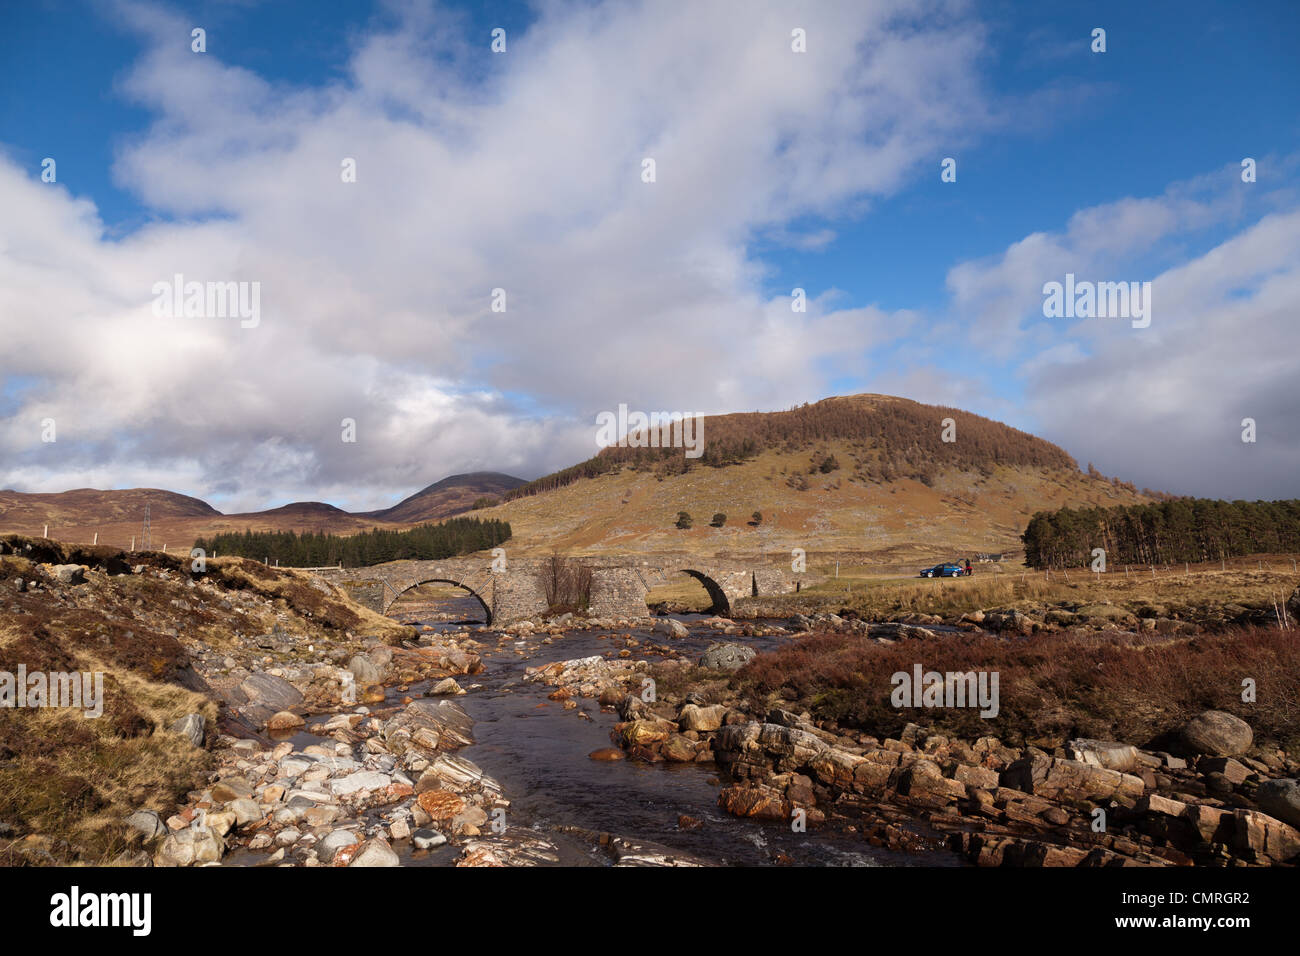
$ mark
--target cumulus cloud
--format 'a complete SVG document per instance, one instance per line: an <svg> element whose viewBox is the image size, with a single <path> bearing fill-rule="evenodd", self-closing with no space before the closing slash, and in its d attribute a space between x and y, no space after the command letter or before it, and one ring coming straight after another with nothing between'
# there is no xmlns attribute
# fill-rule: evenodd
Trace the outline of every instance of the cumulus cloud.
<svg viewBox="0 0 1300 956"><path fill-rule="evenodd" d="M0 483L38 490L157 481L242 508L328 495L353 507L377 507L449 472L488 467L534 475L591 454L595 412L626 402L633 407L709 411L785 406L825 392L828 377L895 335L898 322L872 308L838 309L825 297L800 314L761 292L765 266L748 251L759 236L785 235L795 221L835 218L902 187L943 143L975 131L988 116L976 67L985 39L961 2L862 3L811 5L548 4L499 58L436 5L412 2L357 37L343 78L313 86L285 85L188 48L189 24L165 7L123 1L115 14L146 46L120 84L121 94L152 111L148 131L119 148L113 176L158 216L125 238L109 238L92 203L0 160L0 309L8 342L0 372L26 383L0 420ZM189 280L259 282L262 314L256 329L226 318L162 319L151 312L153 284L181 273ZM40 444L39 420L58 421L58 443ZM793 25L807 29L809 53L790 52ZM340 442L340 421L357 420L357 444ZM831 236L819 226L798 242L817 247ZM357 183L341 182L343 159L356 160ZM641 182L643 158L656 160L656 182ZM506 290L506 312L490 310L495 288Z"/></svg>
<svg viewBox="0 0 1300 956"><path fill-rule="evenodd" d="M994 366L1009 368L1023 388L1022 415L1037 432L1065 446L1075 457L1144 486L1185 494L1250 499L1300 495L1300 427L1294 303L1300 293L1300 210L1291 191L1242 184L1235 166L1171 187L1162 197L1125 199L1078 211L1059 233L1036 233L1010 246L1003 254L953 267L948 282L955 312L971 319L967 342ZM1093 281L1151 280L1151 325L1140 330L1117 318L1044 319L1042 283L1062 279L1067 271ZM1241 441L1245 418L1257 421L1257 442ZM1193 238L1206 247L1202 253L1187 255ZM1273 163L1275 170L1295 167L1292 157ZM1144 272L1162 260L1173 260L1167 267Z"/></svg>

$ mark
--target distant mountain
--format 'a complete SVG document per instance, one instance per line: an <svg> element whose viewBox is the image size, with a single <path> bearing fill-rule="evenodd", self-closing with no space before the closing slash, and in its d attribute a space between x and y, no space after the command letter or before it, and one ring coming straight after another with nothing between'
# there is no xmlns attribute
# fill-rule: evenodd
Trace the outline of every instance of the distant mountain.
<svg viewBox="0 0 1300 956"><path fill-rule="evenodd" d="M78 525L91 521L111 523L127 520L141 523L147 500L152 519L219 517L220 512L200 499L164 490L144 488L113 490L83 488L57 493L23 493L8 489L0 491L0 529L40 534L45 524L53 526Z"/></svg>
<svg viewBox="0 0 1300 956"><path fill-rule="evenodd" d="M0 491L0 533L42 534L48 524L50 537L77 543L91 543L98 533L100 543L123 547L142 545L145 505L149 505L152 547L187 548L196 537L248 530L286 531L349 534L378 527L405 528L415 524L435 522L470 510L477 499L486 498L496 500L525 481L493 471L449 476L385 510L354 514L324 502L295 502L259 512L224 514L200 499L159 489L98 490L80 489L57 493L24 493L11 490Z"/></svg>
<svg viewBox="0 0 1300 956"><path fill-rule="evenodd" d="M397 523L418 523L438 520L468 511L481 498L499 499L527 482L522 479L496 472L474 472L447 477L419 491L390 508L365 514L364 516Z"/></svg>

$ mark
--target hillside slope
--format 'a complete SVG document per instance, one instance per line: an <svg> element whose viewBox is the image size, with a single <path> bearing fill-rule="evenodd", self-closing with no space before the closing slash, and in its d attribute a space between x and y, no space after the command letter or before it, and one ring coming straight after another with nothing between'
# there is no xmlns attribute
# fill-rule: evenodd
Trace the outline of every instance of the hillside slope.
<svg viewBox="0 0 1300 956"><path fill-rule="evenodd" d="M864 554L891 562L933 561L983 552L1019 553L1021 534L1034 511L1066 506L1127 504L1152 500L1129 484L1083 473L1065 451L1041 439L970 413L884 396L866 395L830 399L786 412L737 414L705 419L706 455L691 464L678 449L608 448L589 461L516 489L505 504L480 513L510 521L514 532L512 548L519 552L676 551L787 560L791 549ZM674 527L679 510L694 518L689 531ZM943 419L955 421L955 441L943 441ZM721 529L709 526L715 512L728 516Z"/></svg>

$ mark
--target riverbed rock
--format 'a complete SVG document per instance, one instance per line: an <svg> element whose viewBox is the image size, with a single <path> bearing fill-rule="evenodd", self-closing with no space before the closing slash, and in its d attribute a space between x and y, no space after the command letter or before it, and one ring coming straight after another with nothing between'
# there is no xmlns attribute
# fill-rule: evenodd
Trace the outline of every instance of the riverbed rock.
<svg viewBox="0 0 1300 956"><path fill-rule="evenodd" d="M383 733L386 739L396 728L404 728L411 732L413 740L419 743L418 730L426 730L433 734L433 749L458 749L473 743L472 731L473 721L460 705L449 699L423 698L410 703L401 714L385 725Z"/></svg>
<svg viewBox="0 0 1300 956"><path fill-rule="evenodd" d="M378 790L388 787L392 781L389 775L377 771L361 770L329 781L330 792L337 796L341 796L365 791Z"/></svg>
<svg viewBox="0 0 1300 956"><path fill-rule="evenodd" d="M302 693L287 680L262 671L257 671L250 674L238 687L247 698L249 705L268 708L272 714L278 711L289 710L301 704L304 698Z"/></svg>
<svg viewBox="0 0 1300 956"><path fill-rule="evenodd" d="M719 730L723 724L728 708L724 705L701 706L694 704L685 704L678 715L678 723L682 730L705 733Z"/></svg>
<svg viewBox="0 0 1300 956"><path fill-rule="evenodd" d="M155 866L187 866L202 863L219 862L225 851L225 843L221 836L212 828L187 826L168 835L154 857Z"/></svg>
<svg viewBox="0 0 1300 956"><path fill-rule="evenodd" d="M425 850L448 843L447 837L438 831L426 828L421 828L414 831L412 835L412 841L417 849Z"/></svg>
<svg viewBox="0 0 1300 956"><path fill-rule="evenodd" d="M300 716L289 711L279 711L266 721L268 731L284 732L297 730L305 725L305 720Z"/></svg>
<svg viewBox="0 0 1300 956"><path fill-rule="evenodd" d="M671 618L663 618L655 621L653 630L658 633L663 633L672 638L684 638L689 637L689 629L679 621Z"/></svg>
<svg viewBox="0 0 1300 956"><path fill-rule="evenodd" d="M1253 741L1253 731L1245 721L1223 711L1209 710L1193 718L1183 727L1180 734L1183 745L1190 753L1214 756L1237 756L1247 752Z"/></svg>
<svg viewBox="0 0 1300 956"><path fill-rule="evenodd" d="M428 695L436 697L441 696L454 696L463 695L466 693L456 681L452 677L447 677L433 685L428 691Z"/></svg>
<svg viewBox="0 0 1300 956"><path fill-rule="evenodd" d="M350 867L395 867L401 865L399 857L392 849L388 842L379 837L366 842L354 855L348 865Z"/></svg>
<svg viewBox="0 0 1300 956"><path fill-rule="evenodd" d="M463 798L447 790L431 790L420 794L417 800L419 806L435 822L445 822L449 821L465 809L466 804Z"/></svg>
<svg viewBox="0 0 1300 956"><path fill-rule="evenodd" d="M319 859L325 862L330 862L339 850L361 842L361 836L353 830L340 828L332 831L318 842L315 847Z"/></svg>
<svg viewBox="0 0 1300 956"><path fill-rule="evenodd" d="M456 867L499 866L533 866L559 863L559 855L554 846L536 833L521 827L510 827L502 834L489 839L473 840L467 843L460 859L456 863Z"/></svg>
<svg viewBox="0 0 1300 956"><path fill-rule="evenodd" d="M358 685L366 685L380 683L382 679L382 669L367 654L356 654L348 662L347 668L353 675Z"/></svg>
<svg viewBox="0 0 1300 956"><path fill-rule="evenodd" d="M700 666L711 669L718 669L730 671L738 670L753 659L756 655L756 651L752 647L732 642L719 642L710 646L700 658Z"/></svg>

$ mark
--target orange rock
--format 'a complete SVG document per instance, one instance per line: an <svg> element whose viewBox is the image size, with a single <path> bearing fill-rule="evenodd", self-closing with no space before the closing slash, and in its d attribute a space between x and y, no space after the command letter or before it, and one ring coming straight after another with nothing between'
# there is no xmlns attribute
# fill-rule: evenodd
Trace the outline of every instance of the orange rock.
<svg viewBox="0 0 1300 956"><path fill-rule="evenodd" d="M340 848L335 854L331 861L331 866L342 867L347 866L363 845L362 841Z"/></svg>
<svg viewBox="0 0 1300 956"><path fill-rule="evenodd" d="M414 789L410 784L396 783L392 783L386 789L386 797L388 801L396 801L410 796L414 793Z"/></svg>
<svg viewBox="0 0 1300 956"><path fill-rule="evenodd" d="M305 725L304 719L298 715L288 711L280 711L273 715L267 722L267 729L273 732L297 730Z"/></svg>
<svg viewBox="0 0 1300 956"><path fill-rule="evenodd" d="M442 790L431 790L420 794L417 799L418 805L436 821L450 820L465 808L465 801L454 793Z"/></svg>
<svg viewBox="0 0 1300 956"><path fill-rule="evenodd" d="M602 761L611 762L625 759L623 752L616 748L610 747L595 750L589 754L589 759L597 761Z"/></svg>

